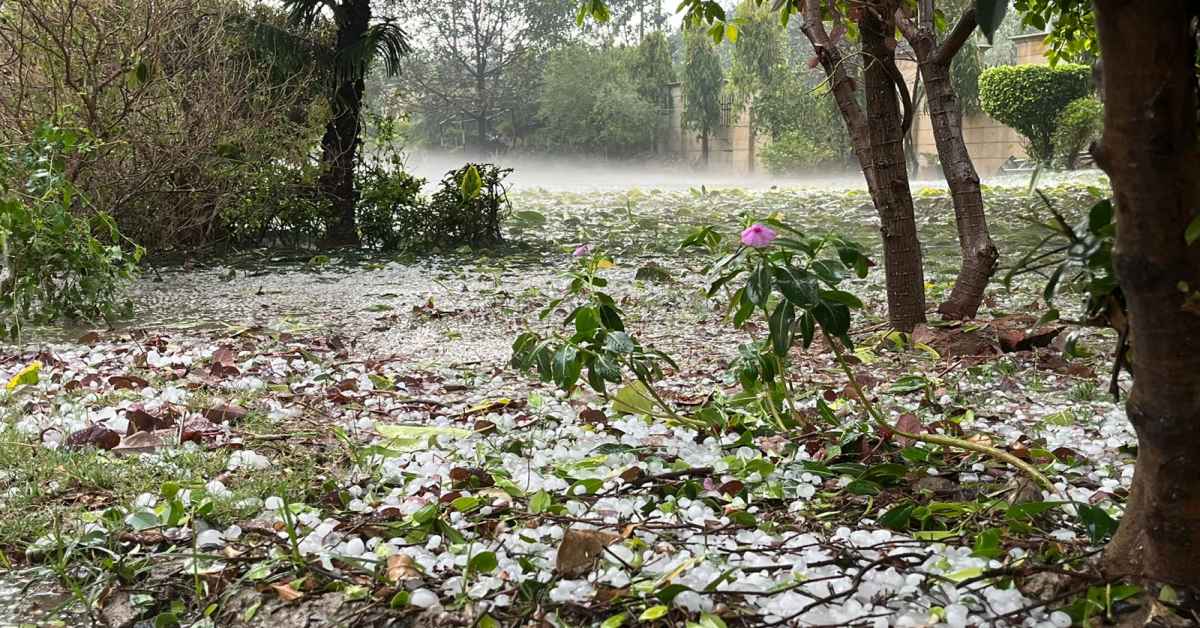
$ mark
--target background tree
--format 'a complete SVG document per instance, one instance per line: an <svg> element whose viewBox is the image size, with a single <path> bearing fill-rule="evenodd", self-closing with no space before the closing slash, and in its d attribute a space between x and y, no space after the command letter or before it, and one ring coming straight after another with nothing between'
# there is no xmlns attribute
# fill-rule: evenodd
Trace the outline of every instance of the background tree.
<svg viewBox="0 0 1200 628"><path fill-rule="evenodd" d="M433 119L435 124L423 123L425 128L441 131L448 127L458 127L467 149L479 153L488 153L505 147L495 138L495 127L516 109L531 112L536 106L537 86L514 82L515 76L540 76L539 61L547 51L568 40L575 4L562 0L416 0L401 6L401 14L421 36L418 50L406 65L406 75L412 79L411 93L400 95L419 116Z"/></svg>
<svg viewBox="0 0 1200 628"><path fill-rule="evenodd" d="M685 33L686 58L684 72L684 102L683 121L687 127L696 131L701 139L703 164L707 167L710 157L710 135L720 123L721 111L721 95L724 85L723 71L712 39L704 31L693 30Z"/></svg>
<svg viewBox="0 0 1200 628"><path fill-rule="evenodd" d="M735 111L749 111L749 167L752 172L755 167L758 123L760 104L763 94L770 84L780 80L787 71L785 61L784 28L768 7L759 6L752 0L745 0L737 6L735 13L738 24L738 36L733 47L733 56L729 74L729 87L734 97ZM796 111L793 116L803 115Z"/></svg>
<svg viewBox="0 0 1200 628"><path fill-rule="evenodd" d="M973 7L964 12L952 31L940 43L935 25L936 10L934 0L918 0L916 17L902 11L897 14L897 25L912 48L917 61L928 104L928 109L939 158L953 201L961 254L961 266L949 298L939 306L939 312L950 319L969 319L975 316L982 302L985 290L995 270L999 255L989 233L978 174L968 152L962 129L962 111L953 81L952 64L976 28L975 11Z"/></svg>
<svg viewBox="0 0 1200 628"><path fill-rule="evenodd" d="M373 20L371 0L284 0L291 22L311 32L330 15L336 32L331 56L332 66L328 96L331 114L321 141L322 165L319 186L322 195L330 204L333 210L327 229L327 242L332 245L357 244L359 240L354 215L357 198L355 187L355 164L361 142L362 116L367 71L374 60L382 61L385 74L394 75L399 71L401 58L410 51L405 32L391 19Z"/></svg>
<svg viewBox="0 0 1200 628"><path fill-rule="evenodd" d="M637 92L641 99L651 104L656 113L661 109L667 109L670 105L670 84L677 81L671 55L670 43L666 35L659 30L646 35L639 43L629 63L629 73L635 84ZM668 124L666 117L656 115L653 125L653 147L657 152L660 134Z"/></svg>
<svg viewBox="0 0 1200 628"><path fill-rule="evenodd" d="M553 52L546 64L539 104L539 117L543 126L539 131L539 142L549 147L597 153L607 156L625 156L650 148L653 135L646 131L654 128L658 115L654 105L640 96L625 59L633 50L618 48L598 48L578 43Z"/></svg>

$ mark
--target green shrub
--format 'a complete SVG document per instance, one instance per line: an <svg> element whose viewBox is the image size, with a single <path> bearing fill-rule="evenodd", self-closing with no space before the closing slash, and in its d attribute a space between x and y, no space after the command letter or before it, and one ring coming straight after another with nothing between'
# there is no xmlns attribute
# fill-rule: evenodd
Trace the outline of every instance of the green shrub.
<svg viewBox="0 0 1200 628"><path fill-rule="evenodd" d="M1041 163L1050 163L1054 155L1053 136L1057 117L1071 102L1088 94L1091 90L1090 71L1085 65L1060 64L1053 67L1042 65L1001 66L985 70L979 77L980 99L983 110L996 120L1016 130L1026 138L1029 157Z"/></svg>
<svg viewBox="0 0 1200 628"><path fill-rule="evenodd" d="M465 244L476 245L494 244L502 241L501 224L511 211L504 180L513 170L500 168L492 164L475 164L469 163L458 169L448 172L441 182L439 190L432 196L428 205L421 213L423 220L414 223L417 229L408 234L411 242L448 247ZM468 194L464 180L473 172L478 174L478 190Z"/></svg>
<svg viewBox="0 0 1200 628"><path fill-rule="evenodd" d="M1099 99L1094 96L1084 96L1073 101L1058 115L1053 139L1054 151L1062 165L1069 169L1074 169L1080 151L1099 135L1103 127L1103 105Z"/></svg>
<svg viewBox="0 0 1200 628"><path fill-rule="evenodd" d="M45 124L38 127L27 145L0 154L0 315L0 335L16 338L26 323L44 323L58 319L109 320L129 313L132 304L119 295L122 286L134 277L142 249L123 239L111 217L103 212L89 213L89 202L76 188L66 170L97 146L76 130Z"/></svg>
<svg viewBox="0 0 1200 628"><path fill-rule="evenodd" d="M428 237L430 224L426 220L426 201L419 195L426 181L404 172L403 165L398 158L392 158L381 164L377 162L361 168L358 176L359 202L356 208L356 216L361 239L364 244L389 251L400 248L418 234Z"/></svg>
<svg viewBox="0 0 1200 628"><path fill-rule="evenodd" d="M235 243L258 245L268 243L298 245L317 241L323 235L326 202L317 193L316 185L319 169L315 164L265 163L251 163L240 162L230 165L230 175L237 185L238 194L221 208L221 221L229 236Z"/></svg>
<svg viewBox="0 0 1200 628"><path fill-rule="evenodd" d="M768 170L774 174L795 174L806 170L810 171L834 163L839 156L827 146L815 143L803 131L788 131L762 149L761 157Z"/></svg>

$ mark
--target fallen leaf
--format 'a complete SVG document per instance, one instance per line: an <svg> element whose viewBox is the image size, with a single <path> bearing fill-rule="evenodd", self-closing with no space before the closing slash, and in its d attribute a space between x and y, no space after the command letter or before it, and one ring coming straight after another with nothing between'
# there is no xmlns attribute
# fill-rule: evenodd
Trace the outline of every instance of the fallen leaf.
<svg viewBox="0 0 1200 628"><path fill-rule="evenodd" d="M108 381L110 385L117 389L122 389L139 390L150 385L146 380L136 376L126 375L116 375L110 377Z"/></svg>
<svg viewBox="0 0 1200 628"><path fill-rule="evenodd" d="M102 449L110 450L118 446L121 440L120 435L115 431L98 425L94 425L71 434L66 441L67 448L76 449L87 446L93 446Z"/></svg>
<svg viewBox="0 0 1200 628"><path fill-rule="evenodd" d="M422 574L411 557L403 553L390 555L387 560L386 576L389 581L393 583L399 583L414 580L418 580L422 578Z"/></svg>
<svg viewBox="0 0 1200 628"><path fill-rule="evenodd" d="M123 438L118 446L111 449L115 454L130 454L151 453L166 446L174 440L176 430L171 429L160 430L134 433Z"/></svg>
<svg viewBox="0 0 1200 628"><path fill-rule="evenodd" d="M583 530L571 528L566 531L558 548L555 571L560 575L569 578L574 578L583 576L590 572L605 547L620 540L620 536L612 533L596 530Z"/></svg>
<svg viewBox="0 0 1200 628"><path fill-rule="evenodd" d="M201 413L207 420L213 423L232 423L243 418L248 414L248 410L240 406L232 404L227 404L218 402L206 409Z"/></svg>
<svg viewBox="0 0 1200 628"><path fill-rule="evenodd" d="M925 426L921 423L920 419L913 414L909 413L905 413L899 417L896 423L896 429L903 432L911 434L919 434L926 431ZM911 439L906 437L897 435L896 440L901 447L906 447L911 443Z"/></svg>
<svg viewBox="0 0 1200 628"><path fill-rule="evenodd" d="M131 434L138 432L151 431L173 427L176 422L170 417L159 417L151 414L140 408L136 407L126 411L126 418L129 422L127 434Z"/></svg>
<svg viewBox="0 0 1200 628"><path fill-rule="evenodd" d="M278 583L270 585L280 599L286 602L296 601L304 596L304 594L298 591L291 586L290 583Z"/></svg>

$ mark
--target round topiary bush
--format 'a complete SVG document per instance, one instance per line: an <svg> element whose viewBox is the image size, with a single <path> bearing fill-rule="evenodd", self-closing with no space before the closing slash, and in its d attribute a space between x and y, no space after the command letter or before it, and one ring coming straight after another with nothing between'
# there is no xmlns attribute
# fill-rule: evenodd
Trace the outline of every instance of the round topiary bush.
<svg viewBox="0 0 1200 628"><path fill-rule="evenodd" d="M1075 64L1060 64L1056 66L1034 65L1002 66L985 70L979 77L979 94L983 110L996 120L1014 129L1026 138L1029 157L1041 163L1049 163L1054 157L1053 137L1058 116L1071 102L1089 94L1091 90L1090 68Z"/></svg>
<svg viewBox="0 0 1200 628"><path fill-rule="evenodd" d="M1099 99L1094 96L1086 96L1070 102L1057 117L1053 141L1054 151L1060 164L1069 169L1074 169L1079 154L1090 141L1098 137L1103 127L1103 105Z"/></svg>

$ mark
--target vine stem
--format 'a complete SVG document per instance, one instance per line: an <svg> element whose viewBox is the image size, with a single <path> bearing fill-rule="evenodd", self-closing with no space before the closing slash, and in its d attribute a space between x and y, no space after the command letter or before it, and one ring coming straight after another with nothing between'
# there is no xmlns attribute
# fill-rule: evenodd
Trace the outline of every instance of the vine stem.
<svg viewBox="0 0 1200 628"><path fill-rule="evenodd" d="M1052 492L1058 492L1052 482L1035 467L1012 454L996 448L948 436L933 434L918 434L906 432L889 425L882 413L868 398L846 360L841 345L822 328L822 333L827 343L832 347L839 365L878 429L886 430L911 440L948 447L963 449L990 456L1015 467L1027 475L1044 488Z"/></svg>

